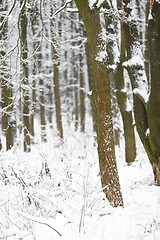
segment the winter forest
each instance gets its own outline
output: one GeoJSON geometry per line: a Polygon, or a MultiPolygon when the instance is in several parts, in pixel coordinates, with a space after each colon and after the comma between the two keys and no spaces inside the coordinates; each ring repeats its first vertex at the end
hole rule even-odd
{"type": "Polygon", "coordinates": [[[160,240],[160,80],[160,0],[17,0],[0,0],[0,190],[0,239],[9,240],[56,240],[60,239],[89,240],[160,240]]]}

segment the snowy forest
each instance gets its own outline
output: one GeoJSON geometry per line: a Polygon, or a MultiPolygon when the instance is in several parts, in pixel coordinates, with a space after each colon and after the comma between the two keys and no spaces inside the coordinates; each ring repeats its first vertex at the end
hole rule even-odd
{"type": "Polygon", "coordinates": [[[0,187],[1,191],[0,200],[0,239],[15,240],[48,240],[52,239],[97,240],[160,240],[160,80],[160,4],[159,0],[142,1],[138,0],[0,0],[0,187]]]}

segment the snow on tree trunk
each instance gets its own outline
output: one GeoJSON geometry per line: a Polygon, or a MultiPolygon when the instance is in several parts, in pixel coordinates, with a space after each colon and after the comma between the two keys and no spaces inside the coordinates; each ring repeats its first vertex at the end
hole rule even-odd
{"type": "Polygon", "coordinates": [[[156,184],[160,186],[160,4],[157,0],[153,4],[150,15],[148,26],[148,39],[149,55],[151,83],[151,89],[150,96],[147,109],[148,111],[148,119],[149,135],[149,139],[150,145],[152,149],[154,157],[155,158],[153,162],[153,168],[155,179],[156,184]]]}
{"type": "Polygon", "coordinates": [[[159,95],[160,83],[159,79],[160,73],[160,49],[159,45],[160,39],[160,17],[159,15],[160,5],[158,2],[154,2],[149,19],[148,32],[148,47],[150,67],[151,85],[150,95],[149,92],[148,84],[145,72],[144,61],[142,54],[142,48],[140,44],[138,30],[134,15],[133,16],[130,1],[124,1],[125,5],[124,9],[129,20],[129,22],[123,22],[123,28],[125,36],[125,44],[127,55],[127,61],[122,64],[127,69],[131,82],[133,90],[134,106],[134,111],[136,124],[139,135],[147,154],[153,169],[154,176],[156,185],[160,185],[160,137],[159,133],[160,127],[160,99],[159,95]]]}
{"type": "Polygon", "coordinates": [[[125,143],[125,159],[128,164],[132,163],[135,160],[136,156],[136,148],[134,128],[133,119],[133,110],[131,104],[129,104],[129,98],[128,100],[127,90],[125,90],[125,85],[126,87],[123,70],[124,71],[122,64],[125,59],[124,33],[121,30],[121,38],[120,49],[119,51],[118,40],[119,42],[118,37],[119,37],[118,32],[118,21],[115,20],[114,16],[114,12],[116,12],[117,11],[117,7],[113,7],[108,1],[106,1],[105,8],[106,11],[105,16],[105,27],[108,40],[107,41],[107,49],[109,62],[110,66],[109,71],[110,69],[110,79],[112,90],[112,100],[114,96],[114,93],[116,93],[118,104],[121,114],[123,122],[124,135],[125,143]],[[113,13],[108,16],[107,12],[109,11],[113,12],[113,13]],[[127,106],[130,105],[130,107],[127,106]]]}
{"type": "Polygon", "coordinates": [[[92,103],[96,126],[97,138],[98,145],[99,163],[100,169],[101,179],[103,190],[105,194],[111,205],[115,207],[119,206],[123,206],[123,202],[122,195],[120,189],[119,179],[117,170],[115,154],[115,149],[113,131],[112,117],[111,109],[110,88],[109,73],[107,67],[107,56],[105,46],[105,41],[102,34],[100,21],[99,10],[96,6],[90,10],[87,0],[75,0],[75,4],[76,3],[82,18],[85,25],[87,38],[89,55],[90,59],[92,78],[92,94],[90,97],[92,103]]]}

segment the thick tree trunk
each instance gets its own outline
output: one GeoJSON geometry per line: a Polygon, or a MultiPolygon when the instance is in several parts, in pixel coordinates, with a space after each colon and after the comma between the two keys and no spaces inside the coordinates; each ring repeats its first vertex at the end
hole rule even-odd
{"type": "Polygon", "coordinates": [[[120,189],[119,180],[116,163],[115,155],[115,151],[113,131],[112,116],[111,111],[110,88],[109,75],[107,67],[107,60],[105,56],[102,60],[101,54],[105,53],[104,43],[101,37],[101,27],[100,22],[99,11],[96,7],[91,10],[88,5],[88,0],[75,0],[75,4],[76,3],[82,18],[85,25],[87,37],[88,44],[88,48],[90,59],[92,74],[92,93],[91,98],[96,124],[97,139],[98,145],[99,163],[100,169],[101,179],[103,190],[107,198],[112,206],[123,206],[123,202],[121,193],[120,189]]]}
{"type": "MultiPolygon", "coordinates": [[[[152,166],[155,180],[155,183],[160,186],[160,138],[159,134],[160,128],[160,94],[159,96],[160,88],[160,83],[159,79],[160,73],[160,17],[159,13],[160,9],[160,3],[154,1],[149,21],[148,28],[148,46],[149,58],[151,73],[151,89],[149,98],[146,102],[144,95],[146,90],[145,87],[148,83],[146,78],[143,78],[144,69],[144,65],[141,60],[140,53],[141,49],[140,48],[138,33],[136,23],[134,21],[130,24],[123,23],[125,37],[128,62],[125,64],[128,71],[130,77],[133,90],[135,119],[137,128],[140,138],[147,153],[149,159],[152,166]],[[139,57],[139,61],[135,62],[133,60],[135,56],[139,57]]],[[[130,5],[126,3],[126,8],[125,10],[129,17],[131,10],[128,6],[130,5]]]]}
{"type": "Polygon", "coordinates": [[[160,80],[160,4],[158,1],[154,1],[151,11],[152,18],[150,17],[148,25],[148,32],[149,54],[149,58],[151,74],[151,91],[147,109],[148,111],[148,126],[150,131],[149,136],[149,140],[152,151],[155,158],[153,161],[153,168],[155,179],[156,184],[160,186],[160,133],[160,80]]]}

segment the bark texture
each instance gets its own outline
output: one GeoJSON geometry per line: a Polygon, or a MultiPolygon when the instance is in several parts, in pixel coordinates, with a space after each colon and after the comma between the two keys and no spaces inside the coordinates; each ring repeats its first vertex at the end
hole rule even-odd
{"type": "Polygon", "coordinates": [[[155,179],[156,184],[160,186],[160,133],[160,80],[160,13],[160,4],[158,1],[154,1],[151,11],[152,19],[149,20],[148,27],[148,32],[149,54],[149,58],[151,73],[151,89],[150,96],[147,108],[148,118],[148,126],[150,131],[149,138],[149,143],[151,147],[154,156],[153,160],[151,160],[153,168],[155,179]]]}
{"type": "Polygon", "coordinates": [[[98,146],[99,162],[100,169],[101,179],[103,190],[105,194],[111,205],[115,207],[119,206],[123,206],[123,202],[122,195],[120,189],[119,179],[117,169],[115,155],[115,149],[113,131],[112,116],[111,109],[110,88],[109,73],[107,67],[107,59],[105,55],[102,59],[101,54],[105,53],[105,44],[102,37],[101,32],[101,26],[100,21],[99,10],[96,6],[91,10],[88,5],[88,0],[75,0],[75,4],[76,3],[84,23],[86,30],[87,39],[88,45],[88,50],[90,59],[92,78],[92,94],[90,97],[92,103],[93,109],[96,125],[96,129],[98,146]]]}
{"type": "MultiPolygon", "coordinates": [[[[151,14],[151,18],[149,19],[147,33],[148,47],[150,70],[150,76],[151,88],[149,98],[147,102],[144,98],[143,89],[140,88],[148,84],[148,82],[142,78],[144,70],[143,64],[141,64],[141,60],[138,62],[133,64],[127,64],[126,66],[131,82],[133,90],[134,106],[134,111],[136,124],[139,135],[145,149],[147,153],[149,159],[152,166],[155,180],[155,184],[160,185],[160,134],[159,136],[160,128],[160,94],[159,96],[160,88],[160,80],[159,82],[160,74],[160,15],[159,16],[160,8],[160,3],[156,1],[152,4],[151,14]]],[[[132,23],[123,22],[123,28],[125,36],[125,43],[128,63],[134,58],[135,54],[138,56],[141,50],[136,22],[135,23],[133,19],[132,23]]],[[[125,1],[125,11],[128,17],[132,10],[129,6],[130,1],[125,1]]]]}

